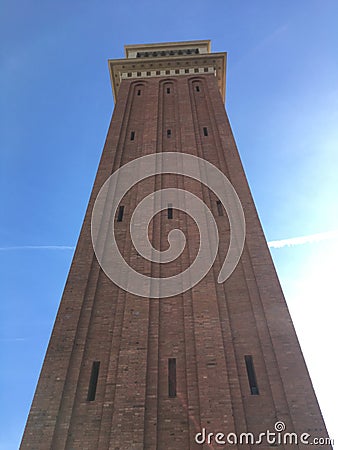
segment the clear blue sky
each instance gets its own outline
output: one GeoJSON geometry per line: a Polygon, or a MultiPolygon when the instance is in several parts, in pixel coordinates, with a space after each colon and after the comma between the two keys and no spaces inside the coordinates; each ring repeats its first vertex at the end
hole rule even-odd
{"type": "MultiPolygon", "coordinates": [[[[3,0],[0,7],[1,121],[0,125],[1,185],[0,263],[1,267],[0,339],[1,361],[0,381],[1,391],[0,450],[13,450],[18,448],[47,345],[98,164],[113,107],[107,59],[123,57],[123,44],[200,39],[211,39],[213,51],[228,51],[226,104],[235,136],[267,238],[272,241],[338,230],[337,181],[338,147],[338,3],[333,0],[291,0],[153,1],[69,1],[3,0]]],[[[306,243],[271,249],[330,434],[338,441],[338,428],[336,376],[337,370],[337,268],[338,241],[337,234],[305,239],[306,243]]]]}

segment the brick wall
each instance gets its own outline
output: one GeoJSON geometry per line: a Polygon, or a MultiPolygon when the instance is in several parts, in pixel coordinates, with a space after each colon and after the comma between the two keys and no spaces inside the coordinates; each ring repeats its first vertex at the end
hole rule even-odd
{"type": "Polygon", "coordinates": [[[214,74],[199,74],[167,78],[162,77],[122,81],[92,193],[21,445],[21,449],[164,449],[168,450],[211,448],[194,443],[194,435],[204,427],[211,432],[262,432],[273,427],[277,419],[285,422],[288,431],[307,432],[316,436],[327,434],[244,173],[214,74]],[[202,157],[218,167],[227,175],[240,197],[245,213],[247,231],[245,248],[239,265],[224,284],[217,284],[217,277],[229,245],[229,224],[226,214],[219,217],[215,195],[199,183],[187,178],[171,175],[156,176],[139,183],[123,198],[124,213],[122,222],[115,222],[115,231],[121,253],[136,270],[150,276],[170,276],[188,267],[196,255],[199,243],[198,228],[185,213],[173,210],[173,219],[168,219],[167,211],[160,212],[151,223],[149,234],[156,249],[167,249],[167,235],[172,228],[179,228],[186,233],[188,245],[179,259],[161,266],[145,260],[137,254],[131,243],[129,232],[130,217],[140,200],[156,189],[175,187],[188,190],[201,198],[214,213],[220,234],[220,249],[213,268],[200,283],[188,291],[172,298],[147,300],[125,292],[108,279],[99,266],[93,252],[90,231],[91,211],[99,190],[110,174],[129,161],[147,154],[166,151],[183,152],[202,157]],[[244,355],[252,355],[260,395],[251,395],[244,355]],[[168,397],[168,358],[176,358],[176,397],[168,397]],[[100,361],[95,400],[87,400],[93,361],[100,361]]]}

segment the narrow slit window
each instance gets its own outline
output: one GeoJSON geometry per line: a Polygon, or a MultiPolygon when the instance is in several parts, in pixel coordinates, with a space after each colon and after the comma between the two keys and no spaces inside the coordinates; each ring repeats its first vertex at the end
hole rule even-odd
{"type": "Polygon", "coordinates": [[[171,129],[167,129],[167,137],[170,138],[171,136],[171,129]]]}
{"type": "Polygon", "coordinates": [[[137,95],[140,96],[141,94],[141,90],[139,90],[141,89],[137,90],[137,95]]]}
{"type": "Polygon", "coordinates": [[[200,88],[199,85],[196,85],[196,91],[199,92],[200,92],[200,88]]]}
{"type": "Polygon", "coordinates": [[[217,200],[217,208],[218,214],[219,216],[223,216],[224,215],[223,210],[222,202],[219,200],[217,200]]]}
{"type": "Polygon", "coordinates": [[[87,401],[94,401],[95,399],[97,386],[98,378],[99,373],[100,361],[94,361],[92,365],[91,375],[90,378],[88,392],[87,397],[87,401]]]}
{"type": "Polygon", "coordinates": [[[167,87],[166,92],[168,94],[170,94],[170,87],[167,87]]]}
{"type": "Polygon", "coordinates": [[[167,211],[168,215],[168,219],[173,219],[173,208],[171,203],[168,204],[168,209],[167,211]]]}
{"type": "Polygon", "coordinates": [[[135,131],[131,131],[130,136],[130,140],[133,141],[134,141],[135,137],[135,131]]]}
{"type": "Polygon", "coordinates": [[[122,204],[120,207],[119,205],[117,220],[117,222],[122,222],[123,218],[124,211],[124,207],[122,204]]]}
{"type": "Polygon", "coordinates": [[[208,136],[208,128],[207,127],[203,127],[203,132],[204,136],[208,136]]]}
{"type": "Polygon", "coordinates": [[[176,397],[176,358],[169,358],[168,361],[168,393],[169,397],[173,398],[176,397]]]}
{"type": "Polygon", "coordinates": [[[256,376],[253,364],[253,359],[251,355],[245,355],[245,361],[247,373],[250,389],[251,394],[254,395],[259,395],[259,392],[257,383],[256,376]]]}

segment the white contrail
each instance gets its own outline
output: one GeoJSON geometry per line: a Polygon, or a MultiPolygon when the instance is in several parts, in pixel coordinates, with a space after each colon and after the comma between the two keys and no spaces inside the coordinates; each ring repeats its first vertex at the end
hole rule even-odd
{"type": "MultiPolygon", "coordinates": [[[[282,248],[288,246],[293,246],[316,242],[332,239],[338,239],[338,230],[334,230],[332,231],[326,232],[292,238],[270,241],[268,243],[269,248],[282,248]]],[[[13,250],[73,250],[76,248],[73,246],[57,245],[27,245],[25,246],[16,246],[0,247],[0,251],[13,250]]]]}
{"type": "Polygon", "coordinates": [[[13,250],[74,250],[75,248],[74,246],[54,245],[26,245],[24,246],[16,246],[0,247],[0,251],[13,250]]]}
{"type": "Polygon", "coordinates": [[[305,236],[278,240],[268,242],[269,248],[281,248],[287,246],[292,246],[299,245],[316,242],[325,240],[338,238],[338,230],[334,230],[332,231],[326,232],[309,235],[305,236]]]}

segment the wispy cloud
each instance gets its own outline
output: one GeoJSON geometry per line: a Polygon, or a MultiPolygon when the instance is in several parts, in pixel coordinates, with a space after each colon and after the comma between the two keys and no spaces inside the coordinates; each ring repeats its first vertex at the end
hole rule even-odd
{"type": "Polygon", "coordinates": [[[325,232],[299,237],[285,239],[272,241],[268,242],[269,248],[280,248],[288,246],[293,246],[317,242],[325,240],[334,239],[338,239],[338,230],[332,230],[334,231],[325,232]]]}
{"type": "Polygon", "coordinates": [[[24,337],[3,337],[5,338],[0,338],[0,342],[23,342],[28,340],[28,338],[24,337]]]}
{"type": "Polygon", "coordinates": [[[267,35],[252,48],[250,49],[248,53],[243,55],[237,62],[232,64],[232,70],[240,70],[242,65],[247,59],[255,57],[257,53],[273,45],[277,39],[280,39],[284,37],[285,33],[287,33],[289,26],[289,22],[286,23],[277,28],[267,35]]]}
{"type": "Polygon", "coordinates": [[[26,245],[24,246],[16,246],[0,247],[0,251],[23,250],[74,250],[75,248],[74,246],[54,245],[26,245]]]}
{"type": "MultiPolygon", "coordinates": [[[[300,245],[333,239],[338,239],[338,230],[334,230],[326,232],[320,233],[297,237],[278,240],[270,241],[268,243],[269,248],[280,248],[300,245]]],[[[14,246],[0,247],[0,251],[29,250],[55,250],[62,251],[66,250],[71,251],[75,249],[75,246],[57,245],[25,245],[21,246],[14,246]]]]}

